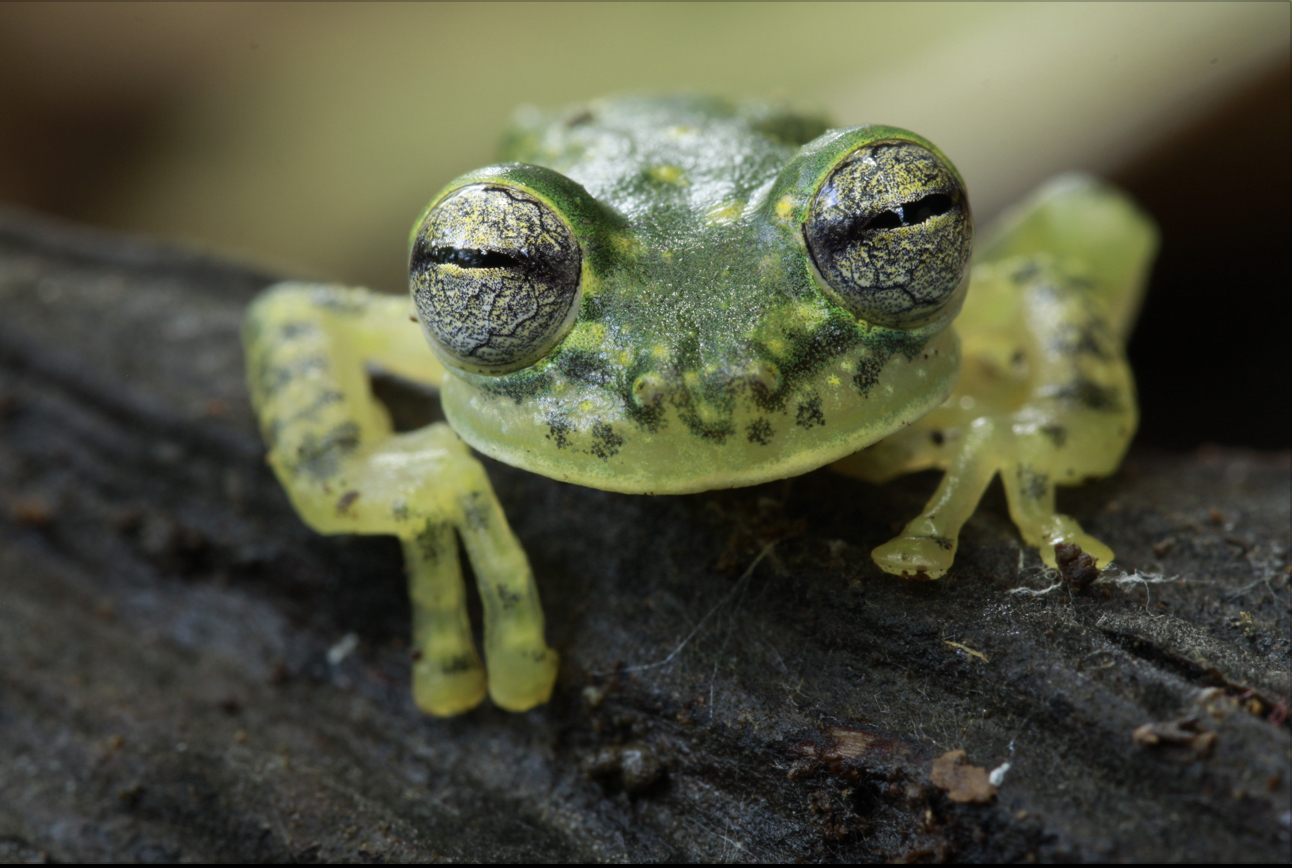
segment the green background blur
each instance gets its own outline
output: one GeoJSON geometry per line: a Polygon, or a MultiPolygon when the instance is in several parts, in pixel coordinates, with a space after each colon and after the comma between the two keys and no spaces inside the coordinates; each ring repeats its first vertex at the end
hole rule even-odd
{"type": "Polygon", "coordinates": [[[555,106],[616,92],[688,90],[778,99],[832,115],[842,125],[877,121],[909,127],[936,141],[963,170],[977,214],[987,217],[1044,177],[1070,167],[1112,172],[1266,69],[1287,62],[1289,6],[1285,3],[947,4],[816,3],[56,4],[0,4],[0,200],[114,228],[188,239],[284,270],[394,290],[403,286],[406,231],[426,200],[452,176],[492,161],[501,132],[519,103],[555,106]]]}

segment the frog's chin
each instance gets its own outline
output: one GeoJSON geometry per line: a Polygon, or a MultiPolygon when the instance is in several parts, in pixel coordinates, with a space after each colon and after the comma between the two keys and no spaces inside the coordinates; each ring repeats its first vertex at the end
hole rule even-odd
{"type": "Polygon", "coordinates": [[[719,424],[701,425],[670,408],[648,428],[617,413],[612,399],[583,398],[571,411],[572,402],[540,397],[521,401],[481,392],[459,378],[446,377],[441,397],[446,415],[457,432],[476,450],[503,462],[556,479],[594,488],[629,493],[686,493],[750,485],[805,473],[858,451],[911,424],[939,405],[954,388],[960,361],[959,341],[950,328],[933,337],[914,357],[890,357],[879,376],[862,391],[852,377],[821,373],[773,411],[749,402],[719,424]]]}

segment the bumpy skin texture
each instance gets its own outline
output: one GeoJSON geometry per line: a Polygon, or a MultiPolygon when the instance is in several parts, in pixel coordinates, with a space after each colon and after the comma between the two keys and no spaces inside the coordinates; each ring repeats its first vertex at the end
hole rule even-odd
{"type": "Polygon", "coordinates": [[[414,695],[428,713],[451,714],[473,707],[487,690],[499,706],[519,710],[546,700],[556,674],[556,656],[543,642],[542,614],[525,556],[508,529],[482,471],[460,440],[508,463],[580,484],[636,493],[684,492],[757,483],[837,462],[839,469],[873,480],[931,466],[949,471],[926,511],[874,556],[883,570],[934,579],[951,565],[960,528],[993,475],[1001,473],[1020,532],[1052,564],[1054,542],[1075,540],[1104,563],[1112,553],[1054,510],[1054,486],[1114,471],[1135,428],[1134,386],[1122,352],[1155,243],[1151,226],[1122,195],[1086,179],[1061,179],[1021,207],[967,271],[973,229],[963,181],[934,146],[910,132],[878,125],[827,131],[814,120],[763,106],[687,97],[607,100],[557,114],[522,113],[508,140],[505,162],[458,178],[433,199],[411,233],[411,304],[357,290],[290,284],[270,289],[249,311],[246,336],[251,390],[275,467],[304,520],[322,532],[393,533],[404,541],[419,650],[414,695]],[[449,423],[395,436],[367,385],[365,362],[439,387],[449,423]],[[454,533],[472,558],[484,602],[486,679],[467,625],[454,533]],[[962,306],[965,359],[960,384],[961,348],[950,323],[962,306]]]}

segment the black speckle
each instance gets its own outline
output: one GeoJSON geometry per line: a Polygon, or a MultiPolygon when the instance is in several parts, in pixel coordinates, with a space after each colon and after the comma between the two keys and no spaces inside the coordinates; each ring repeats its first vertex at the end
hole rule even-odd
{"type": "Polygon", "coordinates": [[[525,400],[534,398],[545,393],[551,386],[552,378],[546,373],[536,375],[529,371],[525,371],[504,377],[500,377],[497,382],[483,387],[487,393],[512,399],[518,406],[525,400]]]}
{"type": "Polygon", "coordinates": [[[592,426],[591,433],[593,440],[590,452],[600,458],[607,459],[617,454],[625,441],[623,437],[615,432],[609,424],[599,421],[592,426]]]}
{"type": "Polygon", "coordinates": [[[1085,378],[1078,378],[1066,384],[1049,389],[1047,397],[1073,402],[1086,409],[1098,412],[1116,412],[1122,409],[1119,390],[1104,386],[1085,378]]]}
{"type": "Polygon", "coordinates": [[[579,350],[563,352],[556,361],[559,369],[572,380],[586,382],[598,385],[605,385],[612,380],[609,367],[606,361],[592,353],[579,350]]]}
{"type": "Polygon", "coordinates": [[[945,444],[945,436],[942,431],[931,431],[930,438],[934,445],[940,447],[945,444]]]}
{"type": "Polygon", "coordinates": [[[522,599],[520,594],[501,584],[494,584],[494,591],[500,606],[505,611],[509,611],[515,608],[522,599]]]}
{"type": "Polygon", "coordinates": [[[1107,328],[1102,322],[1096,320],[1082,324],[1071,323],[1062,327],[1051,341],[1051,349],[1058,353],[1068,355],[1088,355],[1106,361],[1111,355],[1107,345],[1110,341],[1104,336],[1107,328]]]}
{"type": "Polygon", "coordinates": [[[565,419],[561,417],[549,417],[547,420],[550,432],[546,435],[559,450],[570,446],[570,435],[573,430],[573,426],[565,419]]]}
{"type": "Polygon", "coordinates": [[[796,423],[799,427],[809,430],[814,427],[825,424],[824,416],[821,410],[821,400],[819,396],[814,396],[799,404],[796,416],[796,423]]]}
{"type": "Polygon", "coordinates": [[[449,527],[446,523],[428,522],[424,528],[415,538],[416,545],[422,559],[429,565],[437,563],[444,554],[442,546],[453,539],[451,535],[449,527]]]}
{"type": "Polygon", "coordinates": [[[750,423],[747,429],[748,442],[764,445],[769,444],[774,433],[769,421],[761,417],[750,423]]]}
{"type": "Polygon", "coordinates": [[[469,655],[464,654],[451,657],[442,661],[439,668],[442,673],[447,674],[459,673],[475,669],[476,665],[475,659],[469,655]]]}
{"type": "Polygon", "coordinates": [[[1060,448],[1065,445],[1067,437],[1067,432],[1065,427],[1058,425],[1048,425],[1040,428],[1040,430],[1053,444],[1056,448],[1060,448]]]}
{"type": "Polygon", "coordinates": [[[341,458],[356,449],[360,443],[360,428],[355,422],[346,422],[338,425],[321,436],[311,434],[304,437],[297,449],[295,470],[314,479],[325,479],[339,472],[341,458]]]}
{"type": "Polygon", "coordinates": [[[853,385],[863,396],[867,395],[869,390],[877,383],[884,367],[880,360],[871,358],[859,360],[853,379],[853,385]]]}
{"type": "Polygon", "coordinates": [[[1036,471],[1029,465],[1020,464],[1017,468],[1016,474],[1020,491],[1025,496],[1033,500],[1039,500],[1047,495],[1049,490],[1048,475],[1036,471]]]}
{"type": "Polygon", "coordinates": [[[490,521],[490,511],[486,500],[480,492],[471,492],[462,502],[464,522],[476,531],[483,531],[488,528],[490,521]]]}
{"type": "Polygon", "coordinates": [[[316,335],[319,331],[318,327],[312,323],[301,321],[291,321],[282,324],[279,329],[279,338],[284,341],[289,341],[302,337],[316,335]]]}

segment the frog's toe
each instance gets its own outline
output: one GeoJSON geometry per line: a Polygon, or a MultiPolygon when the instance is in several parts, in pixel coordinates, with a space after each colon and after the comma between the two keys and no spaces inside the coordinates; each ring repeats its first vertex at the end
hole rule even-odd
{"type": "Polygon", "coordinates": [[[478,705],[486,695],[486,680],[484,671],[477,659],[461,658],[453,660],[442,660],[424,656],[413,665],[413,694],[416,705],[423,711],[436,716],[445,717],[466,712],[478,705]]]}
{"type": "Polygon", "coordinates": [[[942,577],[953,562],[957,544],[956,539],[940,536],[906,534],[889,541],[873,550],[872,558],[879,567],[888,573],[911,579],[936,579],[942,577]]]}
{"type": "Polygon", "coordinates": [[[511,712],[521,712],[547,702],[552,692],[559,666],[559,655],[551,649],[543,646],[537,648],[527,645],[490,650],[487,655],[489,671],[488,686],[490,698],[498,706],[511,712]]]}
{"type": "Polygon", "coordinates": [[[1102,568],[1108,565],[1115,555],[1110,547],[1084,531],[1076,520],[1066,515],[1056,514],[1047,523],[1044,534],[1046,542],[1039,546],[1039,552],[1044,563],[1051,568],[1058,569],[1055,546],[1062,543],[1077,544],[1084,553],[1091,556],[1098,567],[1102,568]]]}

